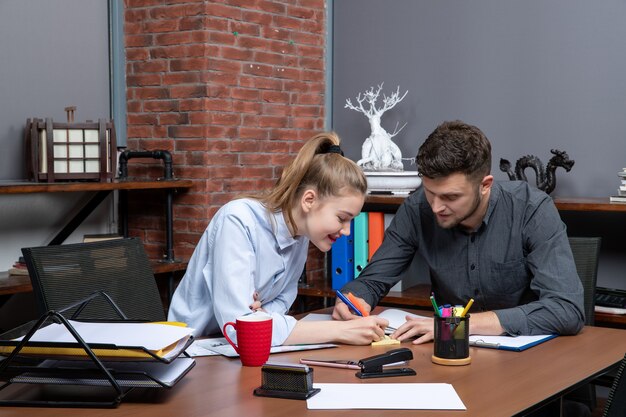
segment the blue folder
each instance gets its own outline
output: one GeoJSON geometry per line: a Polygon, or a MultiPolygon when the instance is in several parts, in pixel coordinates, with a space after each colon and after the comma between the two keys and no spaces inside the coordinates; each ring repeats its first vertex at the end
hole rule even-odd
{"type": "Polygon", "coordinates": [[[346,236],[342,236],[336,240],[332,247],[331,252],[332,284],[332,289],[335,290],[342,288],[346,283],[354,279],[354,225],[352,220],[350,230],[350,234],[346,236]]]}

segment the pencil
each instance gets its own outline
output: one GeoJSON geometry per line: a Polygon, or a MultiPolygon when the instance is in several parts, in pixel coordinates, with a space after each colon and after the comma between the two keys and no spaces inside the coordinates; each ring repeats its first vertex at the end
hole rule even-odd
{"type": "Polygon", "coordinates": [[[436,316],[439,316],[439,307],[438,307],[434,297],[432,294],[430,297],[430,300],[433,306],[434,310],[436,316]]]}
{"type": "Polygon", "coordinates": [[[461,317],[465,317],[466,313],[468,312],[474,301],[474,300],[475,299],[471,298],[465,307],[462,313],[461,312],[461,317]]]}

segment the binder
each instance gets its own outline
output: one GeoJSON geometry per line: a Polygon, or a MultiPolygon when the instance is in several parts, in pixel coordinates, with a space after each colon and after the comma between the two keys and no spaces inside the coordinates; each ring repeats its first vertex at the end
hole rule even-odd
{"type": "Polygon", "coordinates": [[[362,212],[354,218],[354,277],[357,278],[368,263],[368,212],[362,212]]]}
{"type": "Polygon", "coordinates": [[[354,220],[351,220],[350,234],[342,236],[334,242],[331,252],[332,284],[332,289],[335,290],[342,288],[346,283],[354,279],[354,229],[353,224],[354,220]]]}
{"type": "Polygon", "coordinates": [[[519,336],[493,336],[471,335],[469,337],[469,345],[477,347],[483,347],[503,350],[516,351],[522,351],[557,337],[556,333],[551,335],[519,336]]]}
{"type": "Polygon", "coordinates": [[[383,241],[385,227],[384,218],[384,213],[380,212],[370,212],[368,216],[368,233],[369,237],[368,248],[368,255],[369,253],[368,261],[370,260],[383,241]]]}

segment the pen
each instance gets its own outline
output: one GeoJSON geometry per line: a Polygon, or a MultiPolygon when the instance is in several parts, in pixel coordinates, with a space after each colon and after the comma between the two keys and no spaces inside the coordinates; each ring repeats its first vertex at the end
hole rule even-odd
{"type": "Polygon", "coordinates": [[[439,309],[439,308],[436,303],[435,299],[433,295],[431,295],[430,298],[430,300],[432,304],[434,309],[435,315],[440,316],[439,309]]]}
{"type": "Polygon", "coordinates": [[[363,316],[363,315],[359,309],[342,293],[338,290],[336,292],[337,297],[355,312],[355,314],[359,316],[363,316]]]}
{"type": "Polygon", "coordinates": [[[351,293],[349,292],[347,297],[357,309],[361,314],[364,318],[369,316],[369,314],[363,307],[360,303],[358,299],[351,293]]]}
{"type": "Polygon", "coordinates": [[[475,299],[471,298],[465,307],[462,313],[461,312],[461,317],[465,317],[466,313],[468,312],[474,301],[474,300],[475,299]]]}

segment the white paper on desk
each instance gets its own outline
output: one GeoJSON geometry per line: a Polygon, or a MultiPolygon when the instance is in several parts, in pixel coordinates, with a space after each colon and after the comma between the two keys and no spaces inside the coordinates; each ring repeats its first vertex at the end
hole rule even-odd
{"type": "MultiPolygon", "coordinates": [[[[95,322],[81,322],[69,320],[69,322],[87,344],[113,344],[119,347],[143,347],[151,351],[157,351],[171,345],[192,334],[193,328],[154,323],[95,322]]],[[[53,323],[48,326],[37,330],[30,341],[76,343],[75,339],[63,324],[53,323]]]]}
{"type": "Polygon", "coordinates": [[[301,319],[299,320],[304,321],[333,321],[332,316],[333,315],[329,314],[309,313],[309,314],[301,319]]]}
{"type": "Polygon", "coordinates": [[[437,383],[375,383],[369,384],[315,383],[313,388],[321,388],[320,392],[307,400],[307,409],[396,409],[435,410],[467,410],[451,384],[437,383]]]}
{"type": "MultiPolygon", "coordinates": [[[[297,351],[313,350],[336,347],[338,346],[335,344],[331,344],[328,343],[324,344],[317,344],[295,345],[272,346],[270,350],[270,354],[297,351]]],[[[211,350],[215,352],[224,356],[232,358],[239,357],[239,355],[227,341],[225,345],[213,346],[209,348],[211,350]]]]}
{"type": "Polygon", "coordinates": [[[228,344],[225,338],[210,338],[206,339],[197,339],[184,351],[192,357],[207,356],[215,356],[220,355],[220,353],[210,350],[214,347],[221,346],[228,344]]]}
{"type": "Polygon", "coordinates": [[[399,309],[386,309],[377,316],[387,319],[390,322],[386,330],[386,333],[390,334],[406,322],[406,317],[409,316],[413,318],[432,318],[430,317],[413,314],[399,309]]]}

